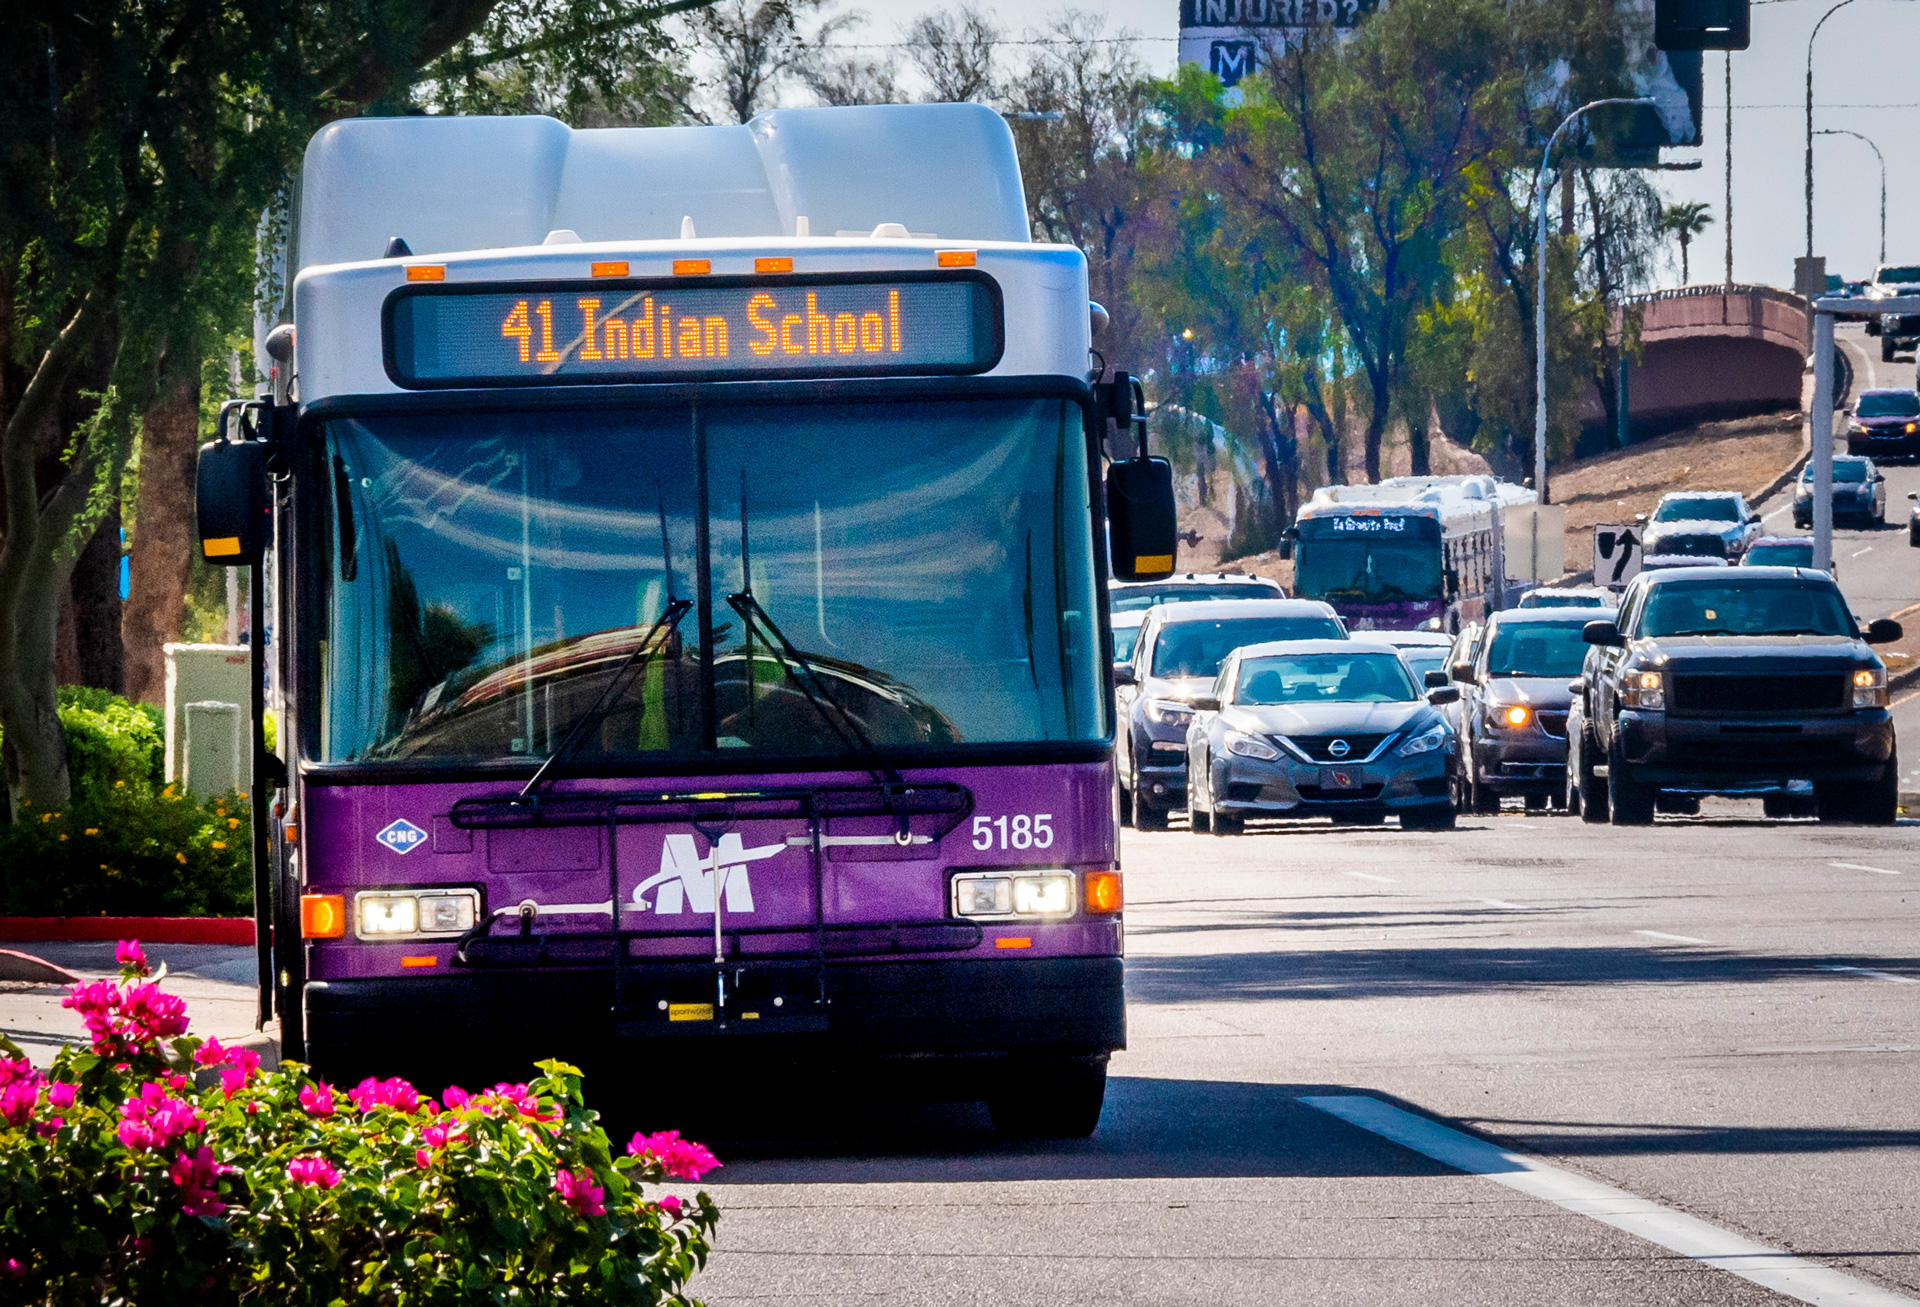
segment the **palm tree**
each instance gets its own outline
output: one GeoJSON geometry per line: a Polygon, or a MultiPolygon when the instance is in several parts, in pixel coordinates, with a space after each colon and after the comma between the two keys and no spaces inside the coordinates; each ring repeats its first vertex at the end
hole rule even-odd
{"type": "Polygon", "coordinates": [[[1691,239],[1702,232],[1713,222],[1710,205],[1703,202],[1683,202],[1666,206],[1662,211],[1657,228],[1660,232],[1674,235],[1679,245],[1682,263],[1682,285],[1690,283],[1688,256],[1691,239]]]}

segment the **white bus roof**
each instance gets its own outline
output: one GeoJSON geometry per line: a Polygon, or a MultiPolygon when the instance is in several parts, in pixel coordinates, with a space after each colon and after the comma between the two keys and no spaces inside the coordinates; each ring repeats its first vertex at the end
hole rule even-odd
{"type": "Polygon", "coordinates": [[[1317,490],[1296,516],[1302,519],[1378,514],[1386,512],[1432,517],[1444,522],[1487,514],[1496,505],[1502,508],[1536,504],[1535,491],[1484,475],[1462,476],[1395,477],[1374,484],[1325,486],[1317,490]]]}

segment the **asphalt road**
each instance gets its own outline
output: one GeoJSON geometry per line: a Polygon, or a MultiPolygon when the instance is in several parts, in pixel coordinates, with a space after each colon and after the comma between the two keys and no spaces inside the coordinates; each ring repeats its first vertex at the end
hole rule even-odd
{"type": "Polygon", "coordinates": [[[1306,824],[1224,839],[1181,832],[1127,836],[1130,1049],[1115,1057],[1107,1110],[1093,1139],[1058,1145],[1002,1145],[974,1106],[894,1108],[843,1082],[804,1110],[769,1085],[754,1116],[762,1142],[727,1140],[709,1187],[725,1211],[718,1251],[697,1289],[712,1304],[886,1301],[905,1304],[1428,1303],[1757,1303],[1789,1300],[1736,1275],[1482,1175],[1466,1175],[1303,1102],[1307,1097],[1365,1096],[1540,1157],[1561,1175],[1600,1181],[1767,1246],[1748,1266],[1806,1261],[1841,1269],[1857,1289],[1920,1296],[1920,865],[1913,823],[1883,830],[1761,822],[1729,803],[1716,814],[1621,832],[1554,817],[1475,819],[1444,835],[1306,824]]]}

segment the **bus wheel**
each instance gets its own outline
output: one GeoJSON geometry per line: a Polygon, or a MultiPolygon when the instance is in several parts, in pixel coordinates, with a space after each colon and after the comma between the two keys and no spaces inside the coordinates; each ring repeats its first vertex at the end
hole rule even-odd
{"type": "Polygon", "coordinates": [[[987,1103],[997,1133],[1012,1138],[1083,1138],[1091,1135],[1097,1127],[1103,1103],[1107,1074],[1107,1058],[1092,1060],[1016,1060],[1008,1064],[987,1103]]]}

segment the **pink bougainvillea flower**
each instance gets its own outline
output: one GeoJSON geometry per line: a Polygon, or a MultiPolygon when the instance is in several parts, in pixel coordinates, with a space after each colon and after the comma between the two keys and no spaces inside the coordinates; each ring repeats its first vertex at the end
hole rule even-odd
{"type": "Polygon", "coordinates": [[[449,1085],[444,1092],[443,1096],[447,1109],[457,1111],[467,1106],[471,1097],[465,1090],[457,1086],[449,1085]]]}
{"type": "Polygon", "coordinates": [[[117,1133],[122,1145],[137,1151],[165,1147],[181,1136],[203,1130],[207,1124],[192,1103],[170,1097],[163,1086],[155,1081],[142,1086],[138,1095],[121,1104],[120,1113],[123,1119],[117,1133]]]}
{"type": "Polygon", "coordinates": [[[628,1154],[657,1160],[669,1176],[697,1181],[707,1172],[722,1165],[704,1145],[681,1139],[678,1131],[669,1130],[652,1134],[636,1133],[628,1147],[628,1154]]]}
{"type": "Polygon", "coordinates": [[[62,1000],[62,1006],[75,1011],[88,1029],[95,1052],[113,1052],[119,1049],[117,1018],[122,1002],[120,989],[110,979],[89,983],[77,983],[70,987],[68,995],[62,1000]]]}
{"type": "Polygon", "coordinates": [[[443,1147],[448,1142],[449,1134],[447,1127],[436,1124],[426,1126],[422,1133],[424,1142],[429,1146],[435,1148],[443,1147]]]}
{"type": "Polygon", "coordinates": [[[0,1088],[4,1088],[19,1081],[29,1081],[37,1079],[38,1073],[33,1067],[30,1060],[24,1057],[11,1060],[0,1056],[0,1088]]]}
{"type": "Polygon", "coordinates": [[[226,1065],[229,1055],[228,1050],[223,1047],[217,1037],[210,1037],[194,1054],[194,1061],[197,1065],[209,1067],[226,1065]]]}
{"type": "Polygon", "coordinates": [[[323,1117],[332,1115],[335,1110],[333,1095],[333,1087],[324,1083],[301,1087],[298,1098],[300,1105],[310,1116],[323,1117]]]}
{"type": "Polygon", "coordinates": [[[230,1064],[222,1073],[222,1084],[225,1097],[232,1099],[257,1073],[261,1059],[256,1051],[249,1049],[233,1049],[228,1052],[230,1064]]]}
{"type": "Polygon", "coordinates": [[[55,1082],[49,1086],[47,1096],[50,1107],[63,1111],[72,1107],[76,1098],[76,1091],[74,1085],[63,1082],[55,1082]]]}
{"type": "Polygon", "coordinates": [[[674,1195],[668,1194],[660,1197],[656,1204],[659,1209],[667,1214],[670,1220],[679,1221],[682,1210],[682,1200],[674,1195]]]}
{"type": "Polygon", "coordinates": [[[42,1138],[53,1138],[64,1125],[64,1119],[59,1117],[53,1117],[35,1126],[35,1134],[42,1138]]]}
{"type": "Polygon", "coordinates": [[[419,1105],[420,1096],[415,1088],[402,1078],[394,1077],[383,1081],[369,1077],[349,1092],[348,1096],[362,1113],[368,1113],[380,1106],[388,1106],[407,1114],[413,1113],[419,1105]]]}
{"type": "Polygon", "coordinates": [[[341,1172],[326,1159],[315,1154],[294,1159],[288,1166],[287,1173],[290,1179],[301,1185],[330,1189],[338,1185],[342,1177],[341,1172]]]}
{"type": "Polygon", "coordinates": [[[17,1258],[8,1257],[0,1266],[0,1274],[4,1274],[6,1278],[13,1279],[25,1278],[28,1270],[17,1258]]]}
{"type": "Polygon", "coordinates": [[[174,1073],[169,1076],[167,1082],[170,1087],[176,1091],[185,1090],[191,1082],[184,1074],[174,1073]]]}
{"type": "Polygon", "coordinates": [[[570,1172],[564,1169],[556,1173],[554,1186],[566,1203],[582,1216],[596,1216],[604,1214],[604,1190],[592,1183],[593,1177],[590,1171],[583,1170],[570,1172]]]}
{"type": "Polygon", "coordinates": [[[140,977],[150,973],[149,962],[139,942],[134,940],[124,940],[118,942],[116,950],[116,962],[120,967],[131,970],[140,977]]]}
{"type": "Polygon", "coordinates": [[[121,999],[120,1008],[135,1034],[145,1042],[175,1037],[186,1033],[189,1024],[184,1000],[174,995],[166,994],[153,984],[136,984],[127,989],[121,999]]]}
{"type": "Polygon", "coordinates": [[[226,1204],[220,1200],[214,1187],[219,1175],[233,1169],[214,1162],[211,1148],[204,1145],[192,1153],[179,1153],[169,1172],[169,1177],[182,1191],[182,1210],[189,1216],[217,1216],[225,1210],[226,1204]]]}
{"type": "Polygon", "coordinates": [[[422,1170],[429,1170],[432,1165],[432,1157],[426,1148],[416,1149],[415,1158],[417,1167],[422,1170]]]}
{"type": "Polygon", "coordinates": [[[32,1120],[39,1101],[39,1090],[36,1082],[23,1080],[12,1083],[0,1092],[0,1118],[13,1128],[23,1128],[32,1120]]]}

